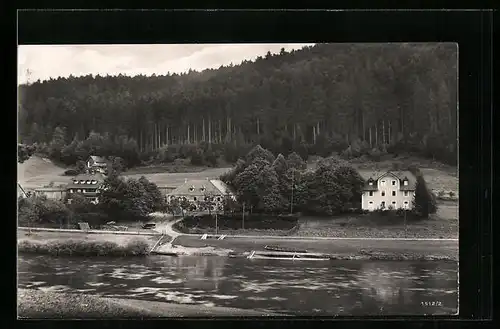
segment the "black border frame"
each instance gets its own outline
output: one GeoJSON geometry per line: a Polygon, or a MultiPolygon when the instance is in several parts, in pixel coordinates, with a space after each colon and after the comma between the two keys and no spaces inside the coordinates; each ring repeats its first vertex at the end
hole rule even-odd
{"type": "MultiPolygon", "coordinates": [[[[199,11],[108,11],[45,11],[17,11],[19,44],[50,43],[54,44],[99,43],[167,43],[278,42],[457,42],[459,46],[459,111],[460,239],[460,315],[446,324],[453,328],[458,326],[457,319],[486,319],[492,316],[492,214],[491,210],[492,180],[492,83],[493,11],[445,11],[441,10],[383,11],[291,11],[282,10],[244,11],[235,10],[199,11]]],[[[444,320],[450,317],[412,317],[404,316],[391,321],[376,318],[368,326],[393,324],[399,327],[413,322],[430,325],[430,320],[444,320]]],[[[294,319],[282,319],[278,322],[255,318],[254,325],[277,324],[283,321],[288,325],[306,325],[301,320],[314,320],[314,325],[333,325],[319,317],[305,317],[294,319]]],[[[107,321],[103,320],[90,325],[117,326],[149,326],[153,324],[166,325],[162,321],[107,321]]],[[[69,322],[27,321],[19,322],[23,325],[57,325],[68,326],[69,322]]],[[[197,320],[166,320],[174,322],[176,326],[194,324],[197,320]]],[[[342,318],[339,323],[360,326],[363,322],[342,318]]],[[[252,322],[237,322],[228,319],[224,325],[252,325],[252,322]]],[[[202,325],[220,325],[221,321],[207,321],[202,325]]],[[[71,326],[87,323],[82,321],[71,321],[71,326]]],[[[16,270],[16,257],[14,253],[13,266],[16,270]]],[[[17,290],[14,282],[14,296],[17,290]]],[[[14,50],[14,62],[17,56],[14,50]]]]}

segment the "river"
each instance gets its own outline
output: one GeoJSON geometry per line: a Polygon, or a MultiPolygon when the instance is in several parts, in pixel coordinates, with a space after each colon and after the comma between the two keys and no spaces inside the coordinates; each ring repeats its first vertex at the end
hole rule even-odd
{"type": "Polygon", "coordinates": [[[155,256],[144,258],[107,258],[55,257],[35,255],[18,255],[18,287],[48,291],[75,292],[122,298],[133,298],[145,300],[262,310],[295,315],[396,315],[453,314],[457,312],[457,263],[441,261],[291,261],[285,260],[249,260],[245,258],[207,257],[194,256],[178,257],[155,256]]]}

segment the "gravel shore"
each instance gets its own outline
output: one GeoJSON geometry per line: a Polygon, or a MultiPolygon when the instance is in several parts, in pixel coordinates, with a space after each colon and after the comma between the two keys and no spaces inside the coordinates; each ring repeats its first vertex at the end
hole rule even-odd
{"type": "Polygon", "coordinates": [[[93,295],[62,293],[44,292],[32,289],[18,289],[18,318],[23,319],[45,319],[49,318],[54,319],[95,318],[129,318],[146,317],[150,318],[159,317],[199,317],[222,316],[266,316],[277,315],[268,313],[256,311],[222,307],[207,307],[199,305],[183,305],[168,303],[128,299],[107,298],[93,295]]]}

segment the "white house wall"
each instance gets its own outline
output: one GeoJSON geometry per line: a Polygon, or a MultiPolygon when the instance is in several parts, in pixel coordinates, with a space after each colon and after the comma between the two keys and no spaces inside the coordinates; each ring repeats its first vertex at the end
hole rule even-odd
{"type": "Polygon", "coordinates": [[[362,209],[369,210],[374,210],[382,207],[381,206],[382,202],[385,202],[385,208],[387,209],[391,206],[396,209],[401,208],[407,208],[411,210],[414,191],[400,191],[400,180],[389,174],[379,178],[377,182],[378,191],[364,191],[362,195],[362,209]],[[393,180],[396,185],[392,185],[393,180]],[[392,195],[394,191],[395,195],[392,195]]]}

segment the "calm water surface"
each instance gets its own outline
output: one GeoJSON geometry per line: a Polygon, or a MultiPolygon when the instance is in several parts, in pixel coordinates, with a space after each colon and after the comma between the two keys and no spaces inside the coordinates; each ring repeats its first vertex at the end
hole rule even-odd
{"type": "Polygon", "coordinates": [[[361,315],[454,314],[457,310],[457,262],[437,262],[421,261],[416,262],[386,261],[297,261],[275,260],[250,260],[242,258],[206,257],[193,256],[179,257],[156,256],[145,258],[97,258],[89,259],[81,258],[20,255],[18,263],[18,284],[20,288],[31,288],[49,291],[79,292],[114,297],[210,306],[220,306],[264,310],[299,315],[361,315]],[[435,301],[438,306],[424,306],[435,301]]]}

